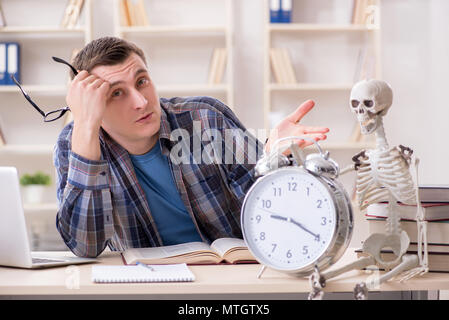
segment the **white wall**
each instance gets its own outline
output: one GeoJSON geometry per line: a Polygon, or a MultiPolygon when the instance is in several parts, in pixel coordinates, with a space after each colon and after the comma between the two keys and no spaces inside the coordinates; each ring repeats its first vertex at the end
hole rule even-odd
{"type": "Polygon", "coordinates": [[[441,0],[391,0],[383,1],[382,14],[383,38],[382,44],[383,78],[390,83],[394,91],[394,103],[385,121],[386,131],[391,144],[403,144],[411,147],[421,160],[420,173],[420,179],[422,183],[449,183],[449,171],[447,171],[446,159],[449,155],[447,139],[448,135],[446,130],[449,117],[448,102],[445,97],[449,88],[447,77],[449,70],[449,23],[447,17],[449,10],[449,1],[441,0]]]}
{"type": "MultiPolygon", "coordinates": [[[[449,73],[449,24],[447,17],[449,10],[449,0],[383,0],[381,16],[382,20],[382,54],[383,78],[390,83],[394,91],[394,103],[385,120],[386,132],[391,145],[403,144],[412,148],[421,159],[420,178],[422,183],[449,183],[449,171],[446,171],[446,159],[449,155],[446,140],[446,122],[449,117],[449,107],[445,96],[449,88],[446,78],[449,73]]],[[[249,129],[263,128],[263,41],[264,23],[263,0],[234,0],[235,46],[235,108],[238,115],[249,129]]],[[[93,29],[95,38],[113,34],[113,17],[111,0],[95,0],[93,7],[93,29]]],[[[322,0],[318,3],[310,0],[297,0],[293,3],[306,5],[303,15],[317,10],[308,6],[324,4],[329,5],[338,13],[341,4],[348,8],[348,0],[322,0]]],[[[321,18],[313,19],[329,19],[333,22],[339,22],[339,14],[329,17],[329,13],[324,11],[321,18]]],[[[34,18],[34,12],[24,12],[20,19],[34,18]]],[[[61,74],[59,65],[48,64],[56,74],[61,74]]],[[[61,6],[58,0],[54,10],[60,14],[61,6]]],[[[48,71],[47,66],[32,73],[44,70],[48,71]]],[[[41,45],[48,45],[44,40],[41,45]]],[[[328,59],[332,59],[331,52],[328,59]]],[[[327,44],[323,43],[324,50],[327,44]]],[[[36,46],[41,44],[37,41],[36,46]]]]}
{"type": "MultiPolygon", "coordinates": [[[[381,13],[382,25],[382,63],[383,78],[390,83],[394,91],[394,103],[385,120],[387,136],[391,145],[403,144],[412,148],[421,160],[420,173],[420,182],[429,184],[434,183],[449,183],[449,174],[446,163],[449,153],[446,128],[449,117],[449,104],[446,95],[449,90],[447,75],[449,75],[449,21],[446,16],[449,11],[449,0],[383,0],[381,13]]],[[[236,0],[234,12],[235,34],[235,104],[238,115],[249,128],[263,128],[262,108],[263,104],[263,2],[259,0],[236,0]]],[[[110,0],[96,0],[94,7],[94,37],[112,34],[112,13],[110,9],[110,0]]]]}

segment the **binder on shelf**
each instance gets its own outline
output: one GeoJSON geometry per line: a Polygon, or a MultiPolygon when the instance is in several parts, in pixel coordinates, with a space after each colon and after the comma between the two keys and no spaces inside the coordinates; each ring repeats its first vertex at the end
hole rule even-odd
{"type": "Polygon", "coordinates": [[[6,50],[7,44],[5,43],[0,43],[0,85],[5,85],[6,83],[7,72],[6,69],[7,63],[6,58],[7,60],[6,54],[6,50]]]}
{"type": "Polygon", "coordinates": [[[7,44],[7,50],[7,83],[5,84],[11,85],[15,85],[14,81],[12,80],[11,76],[14,76],[20,83],[20,48],[18,43],[12,42],[7,44]]]}
{"type": "Polygon", "coordinates": [[[279,23],[280,21],[280,13],[281,7],[280,0],[270,0],[270,23],[279,23]]]}
{"type": "Polygon", "coordinates": [[[280,9],[280,21],[278,22],[285,23],[290,23],[291,21],[292,4],[292,0],[281,0],[280,9]]]}
{"type": "Polygon", "coordinates": [[[18,43],[14,42],[2,42],[0,45],[0,85],[15,85],[11,77],[13,75],[20,82],[20,47],[18,43]]]}

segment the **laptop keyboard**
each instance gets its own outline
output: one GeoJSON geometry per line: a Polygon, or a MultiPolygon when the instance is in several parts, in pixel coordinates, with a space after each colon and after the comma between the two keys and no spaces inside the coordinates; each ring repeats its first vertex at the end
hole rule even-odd
{"type": "Polygon", "coordinates": [[[33,264],[50,263],[60,262],[64,262],[64,260],[51,259],[41,258],[32,258],[32,262],[33,264]]]}

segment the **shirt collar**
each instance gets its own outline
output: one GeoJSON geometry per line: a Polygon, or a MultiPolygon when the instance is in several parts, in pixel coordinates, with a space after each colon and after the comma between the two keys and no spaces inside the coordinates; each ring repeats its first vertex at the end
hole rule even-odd
{"type": "Polygon", "coordinates": [[[161,109],[161,117],[159,135],[159,139],[166,139],[170,141],[170,138],[172,130],[171,126],[168,119],[164,104],[162,102],[160,103],[161,109]]]}

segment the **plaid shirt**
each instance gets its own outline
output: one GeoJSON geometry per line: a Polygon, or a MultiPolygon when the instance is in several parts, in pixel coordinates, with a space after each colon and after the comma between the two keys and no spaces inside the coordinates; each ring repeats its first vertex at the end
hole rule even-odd
{"type": "MultiPolygon", "coordinates": [[[[191,97],[185,98],[160,99],[161,109],[161,122],[159,137],[162,153],[168,156],[170,169],[183,202],[203,240],[209,242],[221,237],[242,237],[240,225],[240,212],[245,194],[254,181],[254,166],[263,149],[262,144],[251,134],[243,136],[244,141],[235,139],[230,143],[225,143],[226,129],[239,129],[244,132],[245,128],[229,108],[217,100],[209,97],[191,97]],[[206,152],[213,140],[210,136],[213,132],[221,134],[222,141],[222,161],[217,161],[220,151],[206,152]],[[181,145],[176,137],[177,128],[189,133],[189,140],[184,139],[181,145]],[[175,156],[185,151],[183,160],[180,164],[175,156]],[[244,161],[239,161],[238,155],[243,155],[244,161]],[[175,159],[170,156],[170,151],[174,151],[175,159]],[[194,156],[200,154],[201,162],[194,156]]],[[[63,129],[56,144],[54,154],[54,163],[57,170],[57,194],[59,205],[56,221],[57,228],[67,246],[78,256],[96,257],[108,246],[113,250],[122,250],[132,247],[146,247],[163,245],[143,190],[139,184],[128,152],[111,138],[104,130],[100,131],[101,160],[95,161],[89,160],[71,151],[72,122],[63,129]]]]}

